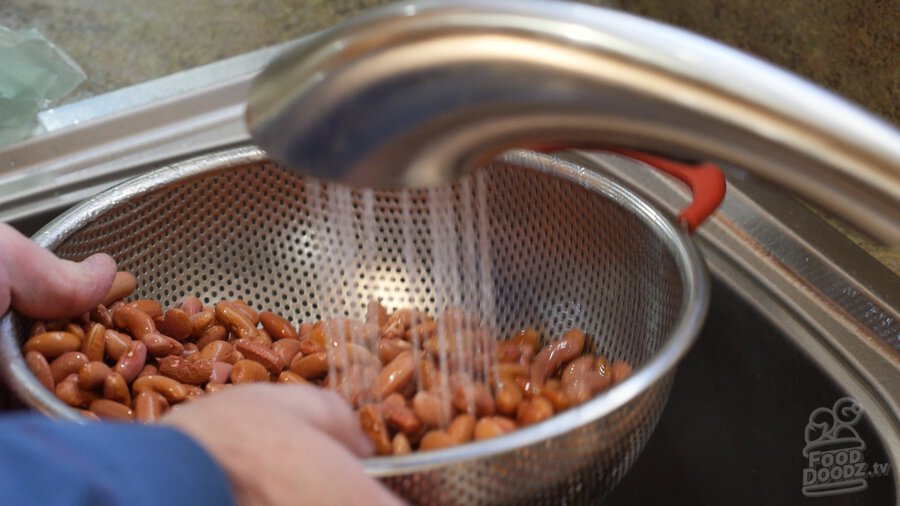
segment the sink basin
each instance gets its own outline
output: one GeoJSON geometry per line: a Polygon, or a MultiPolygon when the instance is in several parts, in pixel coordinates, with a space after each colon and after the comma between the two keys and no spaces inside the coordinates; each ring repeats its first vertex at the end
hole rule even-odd
{"type": "MultiPolygon", "coordinates": [[[[655,504],[684,505],[726,504],[735,505],[785,504],[848,505],[892,505],[898,502],[897,485],[892,475],[867,479],[867,490],[840,495],[811,498],[803,496],[803,470],[809,462],[803,454],[805,428],[811,413],[819,407],[829,407],[847,393],[785,338],[782,332],[769,323],[719,280],[713,284],[709,317],[699,339],[678,370],[668,404],[655,431],[635,465],[604,503],[617,506],[655,504]]],[[[885,446],[866,416],[855,426],[860,438],[866,443],[865,460],[868,464],[889,462],[885,446]]]]}

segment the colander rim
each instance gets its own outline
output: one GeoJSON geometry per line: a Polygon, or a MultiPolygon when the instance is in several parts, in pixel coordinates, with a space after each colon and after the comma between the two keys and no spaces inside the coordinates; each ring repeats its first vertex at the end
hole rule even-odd
{"type": "MultiPolygon", "coordinates": [[[[659,237],[676,260],[682,283],[682,304],[669,337],[645,363],[635,369],[630,377],[607,392],[542,422],[499,437],[436,451],[414,453],[406,456],[373,457],[363,460],[364,470],[372,476],[383,477],[402,475],[475,459],[495,456],[559,436],[610,414],[634,400],[675,368],[696,339],[706,315],[709,299],[709,283],[708,274],[699,252],[686,230],[644,199],[620,184],[573,162],[545,154],[517,149],[504,153],[495,162],[518,166],[562,178],[603,195],[634,214],[659,237]]],[[[52,249],[89,222],[109,210],[136,197],[191,177],[269,161],[265,153],[254,146],[239,146],[171,164],[124,182],[89,199],[65,212],[38,231],[32,238],[40,246],[52,249]]],[[[44,388],[26,367],[20,345],[13,321],[15,312],[9,311],[0,321],[0,367],[10,387],[23,401],[49,416],[83,424],[89,421],[44,388]]]]}

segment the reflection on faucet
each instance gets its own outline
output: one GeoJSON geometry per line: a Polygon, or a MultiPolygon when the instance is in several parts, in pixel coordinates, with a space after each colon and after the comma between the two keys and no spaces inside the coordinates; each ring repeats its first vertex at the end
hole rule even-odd
{"type": "Polygon", "coordinates": [[[382,187],[412,187],[442,185],[509,148],[560,145],[617,146],[736,164],[790,189],[886,241],[900,245],[900,135],[895,129],[819,88],[739,52],[682,31],[622,13],[586,5],[540,1],[492,2],[468,0],[460,2],[425,2],[395,5],[363,16],[287,52],[256,79],[246,116],[256,142],[279,162],[309,174],[356,185],[382,187]]]}

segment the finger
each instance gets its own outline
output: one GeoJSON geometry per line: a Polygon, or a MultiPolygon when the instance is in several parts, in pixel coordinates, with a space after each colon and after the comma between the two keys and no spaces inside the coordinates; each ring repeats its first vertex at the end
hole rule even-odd
{"type": "MultiPolygon", "coordinates": [[[[338,442],[332,439],[319,437],[306,440],[304,448],[306,452],[304,457],[314,461],[326,476],[341,476],[341,482],[348,486],[327,489],[327,497],[310,497],[316,504],[364,504],[384,506],[400,506],[404,503],[381,483],[367,476],[360,461],[338,442]]],[[[322,490],[321,486],[316,487],[317,483],[308,483],[303,489],[309,491],[322,490]]],[[[319,427],[309,427],[310,431],[316,431],[319,427]]]]}
{"type": "Polygon", "coordinates": [[[116,272],[116,264],[112,258],[104,254],[93,255],[79,263],[58,258],[51,252],[38,246],[8,225],[0,223],[0,313],[5,313],[10,306],[27,316],[43,319],[72,317],[88,311],[97,305],[109,289],[116,272]]]}
{"type": "Polygon", "coordinates": [[[307,423],[328,434],[346,447],[357,456],[362,457],[371,456],[375,450],[371,441],[362,431],[356,416],[346,401],[335,394],[308,385],[266,385],[266,395],[304,419],[307,423]]]}

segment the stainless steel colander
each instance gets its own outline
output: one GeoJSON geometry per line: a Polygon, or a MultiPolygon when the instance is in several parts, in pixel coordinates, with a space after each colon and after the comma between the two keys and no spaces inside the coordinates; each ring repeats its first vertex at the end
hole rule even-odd
{"type": "MultiPolygon", "coordinates": [[[[239,297],[299,321],[342,315],[363,316],[367,300],[377,296],[389,309],[411,305],[436,313],[455,299],[466,303],[467,287],[490,295],[497,335],[507,335],[529,324],[538,328],[546,339],[574,326],[587,330],[590,350],[635,364],[635,373],[622,384],[588,402],[538,424],[492,440],[409,456],[368,459],[366,468],[407,499],[420,504],[577,503],[597,501],[618,482],[643,448],[665,405],[677,361],[687,352],[704,318],[708,299],[708,280],[699,256],[685,231],[629,190],[582,167],[542,154],[515,150],[445,190],[375,191],[369,197],[349,188],[334,200],[320,182],[307,181],[272,164],[255,148],[238,148],[163,168],[114,188],[72,209],[39,232],[33,239],[65,258],[79,259],[96,252],[108,252],[139,278],[139,295],[171,304],[192,293],[208,301],[239,297]],[[475,228],[469,218],[489,227],[489,236],[480,237],[478,257],[489,259],[491,277],[465,267],[474,258],[465,238],[475,228]],[[447,293],[439,273],[468,277],[457,295],[447,293]],[[462,267],[447,272],[439,263],[450,259],[462,267]],[[436,230],[431,224],[436,217],[448,226],[436,230]],[[475,214],[458,213],[465,206],[474,206],[475,214]],[[366,230],[364,216],[377,226],[366,230]]],[[[79,415],[42,388],[26,367],[20,349],[29,322],[11,312],[0,323],[0,357],[7,382],[26,403],[54,417],[82,421],[79,415]]]]}

